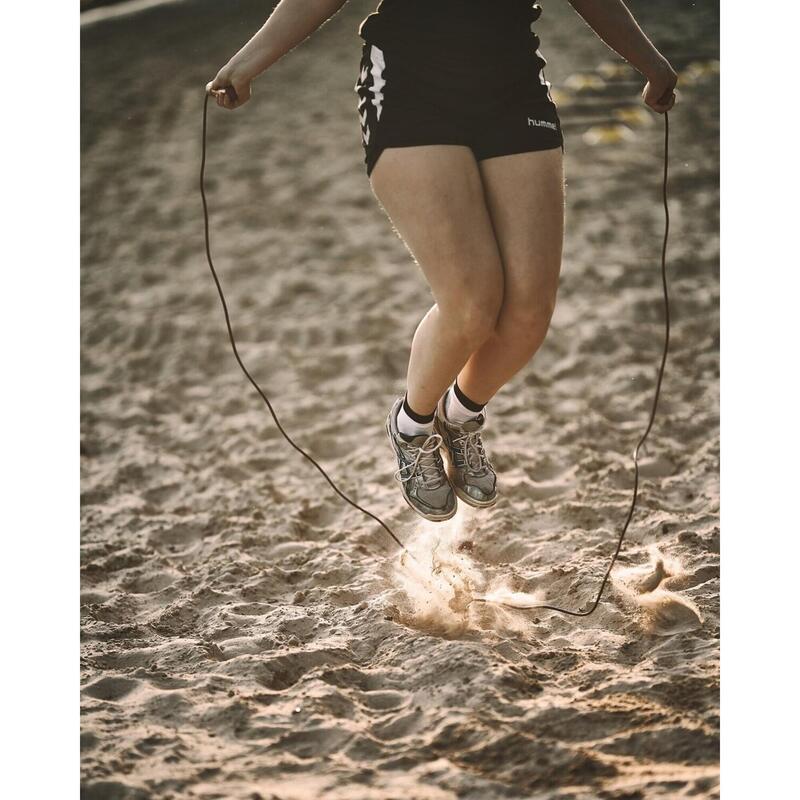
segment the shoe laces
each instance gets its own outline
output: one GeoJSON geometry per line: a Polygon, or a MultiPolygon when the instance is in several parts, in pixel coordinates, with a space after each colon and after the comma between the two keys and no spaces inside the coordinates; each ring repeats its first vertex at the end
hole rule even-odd
{"type": "Polygon", "coordinates": [[[402,447],[413,460],[399,468],[395,473],[395,478],[404,483],[418,477],[425,488],[432,489],[438,488],[444,480],[443,471],[439,449],[442,443],[442,437],[435,433],[428,436],[424,443],[418,446],[407,442],[403,443],[402,447]]]}
{"type": "Polygon", "coordinates": [[[466,431],[453,437],[452,444],[464,465],[472,474],[477,476],[485,474],[489,467],[489,461],[484,449],[480,430],[466,431]]]}

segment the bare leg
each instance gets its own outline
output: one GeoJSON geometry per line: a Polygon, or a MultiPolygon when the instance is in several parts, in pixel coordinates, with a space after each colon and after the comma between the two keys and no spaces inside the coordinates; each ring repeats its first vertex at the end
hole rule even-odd
{"type": "Polygon", "coordinates": [[[503,265],[487,207],[480,173],[472,152],[468,148],[454,145],[435,145],[418,147],[390,148],[383,152],[371,176],[373,191],[425,275],[436,302],[418,326],[412,344],[408,372],[408,402],[417,413],[426,414],[433,412],[439,399],[470,356],[494,331],[503,296],[503,265]]]}
{"type": "Polygon", "coordinates": [[[459,387],[475,402],[484,404],[532,358],[544,340],[555,305],[561,263],[564,221],[563,159],[561,149],[555,149],[487,159],[479,164],[489,210],[504,269],[504,295],[500,313],[492,333],[471,356],[458,376],[459,387]]]}

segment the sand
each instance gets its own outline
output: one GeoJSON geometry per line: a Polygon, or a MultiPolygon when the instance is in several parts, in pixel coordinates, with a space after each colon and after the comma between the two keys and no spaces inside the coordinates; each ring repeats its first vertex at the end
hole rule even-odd
{"type": "Polygon", "coordinates": [[[400,499],[383,425],[388,406],[402,389],[410,335],[431,300],[424,281],[374,201],[363,171],[354,93],[359,47],[355,27],[371,4],[357,1],[257,83],[253,102],[235,115],[211,109],[209,184],[215,250],[244,359],[271,395],[283,423],[356,498],[394,526],[421,562],[401,561],[391,540],[372,522],[339,502],[316,472],[285,444],[231,357],[204,255],[197,183],[202,85],[257,25],[265,3],[203,1],[165,6],[82,28],[82,788],[86,798],[332,798],[336,800],[480,798],[710,798],[718,796],[719,575],[717,22],[709,12],[632,4],[682,74],[683,101],[672,116],[672,348],[659,414],[644,455],[640,503],[611,585],[597,613],[584,621],[478,602],[475,597],[584,604],[591,601],[631,499],[630,454],[649,412],[662,333],[658,261],[663,221],[659,203],[662,126],[638,105],[639,79],[612,59],[566,4],[549,3],[539,26],[567,137],[568,225],[562,284],[551,332],[534,362],[495,398],[486,444],[500,473],[501,501],[490,511],[465,510],[442,526],[417,520],[400,499]]]}

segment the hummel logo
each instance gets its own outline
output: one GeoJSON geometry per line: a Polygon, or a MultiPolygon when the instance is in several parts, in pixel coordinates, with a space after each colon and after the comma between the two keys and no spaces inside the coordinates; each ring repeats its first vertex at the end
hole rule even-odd
{"type": "Polygon", "coordinates": [[[527,121],[530,127],[545,127],[550,129],[556,131],[558,130],[558,126],[554,123],[549,121],[533,119],[529,117],[527,121]]]}

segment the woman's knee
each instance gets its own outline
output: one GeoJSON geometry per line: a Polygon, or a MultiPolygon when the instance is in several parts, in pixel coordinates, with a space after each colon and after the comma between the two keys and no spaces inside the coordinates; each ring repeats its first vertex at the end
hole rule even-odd
{"type": "Polygon", "coordinates": [[[556,304],[556,290],[542,290],[523,296],[506,298],[497,320],[496,330],[499,335],[510,337],[517,341],[528,341],[537,346],[543,341],[549,328],[556,304]]]}
{"type": "Polygon", "coordinates": [[[467,347],[476,348],[494,333],[502,307],[503,292],[502,279],[474,287],[468,287],[470,291],[460,293],[458,297],[453,297],[447,302],[439,304],[440,313],[445,324],[452,333],[461,338],[467,347]]]}

